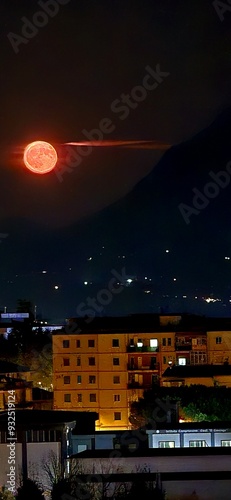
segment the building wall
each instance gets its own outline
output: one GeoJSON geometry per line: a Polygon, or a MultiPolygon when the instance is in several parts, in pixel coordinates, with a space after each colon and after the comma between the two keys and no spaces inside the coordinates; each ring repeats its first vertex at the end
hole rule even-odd
{"type": "Polygon", "coordinates": [[[80,410],[95,411],[99,413],[99,419],[96,423],[96,429],[123,429],[128,427],[128,377],[127,368],[126,335],[120,334],[81,334],[79,335],[55,335],[53,339],[54,397],[54,408],[59,409],[73,409],[80,410]],[[69,366],[65,366],[65,359],[69,359],[69,366]],[[70,377],[70,380],[65,384],[65,377],[70,377]],[[63,340],[66,346],[69,340],[69,347],[64,347],[63,340]],[[68,393],[70,401],[65,400],[68,393]]]}
{"type": "MultiPolygon", "coordinates": [[[[169,386],[173,384],[170,379],[163,379],[162,374],[172,364],[178,363],[195,364],[216,363],[223,364],[225,360],[231,364],[231,332],[207,332],[207,338],[205,332],[167,332],[119,333],[100,333],[58,334],[53,336],[54,404],[54,409],[69,409],[95,411],[99,413],[99,419],[96,423],[97,430],[124,429],[130,429],[128,404],[142,396],[144,390],[152,387],[152,384],[159,381],[161,385],[169,386]],[[120,413],[120,420],[115,420],[115,412],[120,413]],[[95,365],[91,364],[90,358],[95,358],[95,365]],[[68,383],[64,383],[64,377],[71,379],[68,383]],[[152,341],[156,341],[156,347],[151,347],[152,341]],[[69,358],[70,362],[66,366],[64,360],[69,358]],[[115,383],[115,376],[119,377],[119,383],[115,383]],[[113,362],[116,357],[119,363],[113,362]],[[62,345],[64,340],[67,347],[62,345]],[[137,343],[141,341],[141,348],[137,343]]],[[[184,379],[187,385],[198,383],[208,386],[213,386],[214,382],[231,388],[231,376],[219,376],[214,379],[209,377],[191,378],[184,379]]],[[[182,382],[174,381],[173,385],[178,385],[182,382]]]]}
{"type": "MultiPolygon", "coordinates": [[[[162,486],[166,493],[167,500],[191,500],[199,498],[201,500],[230,500],[231,479],[222,480],[218,477],[214,478],[214,475],[226,471],[228,476],[230,469],[230,456],[226,455],[212,456],[214,455],[200,456],[199,454],[192,456],[165,456],[143,457],[128,457],[102,458],[78,458],[86,474],[99,474],[102,478],[102,474],[106,474],[107,481],[112,492],[117,483],[110,483],[110,475],[108,480],[108,474],[113,473],[133,473],[138,481],[137,474],[143,470],[148,469],[153,473],[157,473],[162,482],[162,486]],[[196,472],[209,475],[211,479],[192,479],[183,475],[196,472]],[[173,479],[163,480],[164,473],[174,473],[179,474],[177,481],[173,479]]],[[[123,479],[120,475],[121,484],[123,485],[123,479]]]]}
{"type": "Polygon", "coordinates": [[[215,364],[223,364],[225,361],[231,364],[231,331],[207,331],[208,347],[208,362],[215,364]]]}

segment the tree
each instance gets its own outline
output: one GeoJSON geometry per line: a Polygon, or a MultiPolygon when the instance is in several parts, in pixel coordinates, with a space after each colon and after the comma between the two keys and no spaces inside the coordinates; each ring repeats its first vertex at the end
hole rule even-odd
{"type": "Polygon", "coordinates": [[[15,498],[13,494],[4,486],[2,487],[2,491],[0,491],[0,500],[14,500],[15,498]]]}
{"type": "Polygon", "coordinates": [[[32,481],[31,479],[28,479],[23,482],[22,486],[18,488],[16,498],[18,500],[45,500],[45,498],[42,491],[39,487],[36,482],[32,481]]]}
{"type": "Polygon", "coordinates": [[[189,385],[191,386],[171,387],[160,387],[145,392],[142,398],[138,401],[132,403],[130,413],[130,420],[134,428],[140,427],[145,425],[154,428],[160,423],[169,422],[168,416],[174,414],[174,405],[178,405],[179,409],[180,417],[195,421],[227,421],[231,420],[231,389],[229,388],[216,386],[212,387],[208,387],[201,385],[189,385]]]}

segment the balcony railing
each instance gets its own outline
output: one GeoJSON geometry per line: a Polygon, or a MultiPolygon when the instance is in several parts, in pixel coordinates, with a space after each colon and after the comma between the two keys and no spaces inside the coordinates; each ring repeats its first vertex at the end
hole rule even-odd
{"type": "Polygon", "coordinates": [[[175,346],[175,350],[178,351],[188,351],[192,350],[192,343],[184,343],[176,342],[175,346]]]}
{"type": "Polygon", "coordinates": [[[159,363],[155,363],[154,365],[148,364],[150,365],[145,365],[139,366],[136,362],[135,364],[131,363],[128,363],[127,366],[127,370],[130,371],[146,371],[144,370],[151,371],[158,371],[160,366],[159,363]]]}
{"type": "Polygon", "coordinates": [[[138,347],[137,345],[133,344],[134,345],[129,344],[128,346],[127,344],[127,352],[157,352],[159,351],[159,347],[152,347],[145,345],[141,346],[143,347],[138,347]]]}

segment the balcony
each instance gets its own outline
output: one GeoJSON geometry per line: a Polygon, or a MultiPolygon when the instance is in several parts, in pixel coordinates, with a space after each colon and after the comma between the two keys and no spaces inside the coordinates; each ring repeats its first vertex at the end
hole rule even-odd
{"type": "Polygon", "coordinates": [[[135,372],[141,371],[139,372],[148,371],[159,371],[160,366],[159,363],[156,363],[151,366],[151,364],[147,365],[138,366],[138,364],[137,363],[133,364],[134,363],[128,363],[127,366],[127,370],[130,371],[137,371],[135,372]]]}
{"type": "Polygon", "coordinates": [[[176,342],[175,345],[175,350],[178,351],[188,351],[192,350],[192,344],[191,342],[187,343],[180,342],[176,342]]]}
{"type": "Polygon", "coordinates": [[[151,347],[147,345],[143,345],[142,347],[138,347],[137,345],[133,344],[134,345],[129,344],[128,346],[127,344],[127,352],[159,352],[159,347],[151,347]]]}

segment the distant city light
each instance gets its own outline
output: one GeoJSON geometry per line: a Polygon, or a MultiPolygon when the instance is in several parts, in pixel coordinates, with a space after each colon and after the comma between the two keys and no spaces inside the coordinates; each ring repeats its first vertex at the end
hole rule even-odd
{"type": "Polygon", "coordinates": [[[147,278],[149,277],[145,276],[145,280],[149,279],[147,278]]]}
{"type": "Polygon", "coordinates": [[[196,297],[195,295],[194,299],[198,299],[197,295],[196,297]]]}
{"type": "Polygon", "coordinates": [[[167,253],[169,253],[169,250],[167,249],[164,251],[167,253]]]}
{"type": "Polygon", "coordinates": [[[58,290],[59,288],[58,284],[57,286],[56,284],[54,287],[55,290],[58,290]]]}
{"type": "Polygon", "coordinates": [[[225,256],[225,260],[230,260],[230,257],[229,256],[225,256]]]}
{"type": "Polygon", "coordinates": [[[84,285],[88,285],[88,281],[84,281],[84,285]]]}
{"type": "Polygon", "coordinates": [[[151,293],[151,290],[144,290],[144,293],[148,294],[151,293]]]}
{"type": "Polygon", "coordinates": [[[173,277],[173,281],[176,281],[178,279],[174,278],[173,277]]]}
{"type": "Polygon", "coordinates": [[[44,270],[43,269],[42,274],[46,274],[47,272],[48,271],[44,270]]]}
{"type": "Polygon", "coordinates": [[[92,259],[92,257],[90,257],[86,260],[91,261],[92,259]]]}
{"type": "Polygon", "coordinates": [[[186,297],[187,299],[187,295],[183,295],[184,300],[186,297]]]}
{"type": "Polygon", "coordinates": [[[133,280],[130,278],[128,278],[127,281],[127,283],[130,283],[128,284],[132,283],[133,280]]]}

